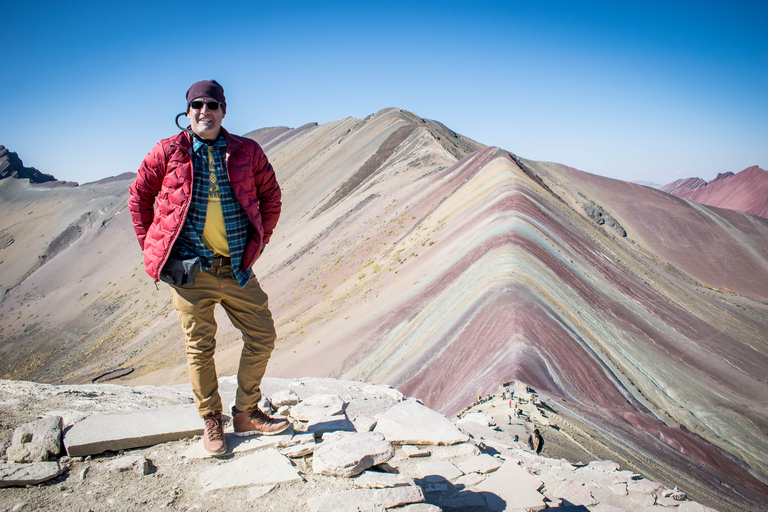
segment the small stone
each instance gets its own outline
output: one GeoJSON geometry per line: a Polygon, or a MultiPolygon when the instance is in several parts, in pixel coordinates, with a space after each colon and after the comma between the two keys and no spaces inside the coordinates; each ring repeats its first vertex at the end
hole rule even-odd
{"type": "Polygon", "coordinates": [[[430,456],[431,451],[412,445],[403,445],[402,448],[407,457],[411,458],[422,457],[426,457],[430,456]]]}
{"type": "Polygon", "coordinates": [[[284,456],[291,458],[298,458],[303,457],[309,455],[313,453],[316,445],[314,444],[304,443],[306,444],[300,444],[288,447],[279,451],[284,456]]]}
{"type": "Polygon", "coordinates": [[[20,463],[28,463],[48,461],[49,457],[49,453],[47,449],[37,444],[30,442],[22,444],[12,445],[6,450],[6,455],[9,461],[20,463]]]}
{"type": "Polygon", "coordinates": [[[375,419],[365,416],[357,415],[352,421],[355,427],[355,430],[359,432],[365,432],[372,431],[375,427],[377,423],[375,419]]]}
{"type": "Polygon", "coordinates": [[[282,390],[273,394],[270,398],[273,405],[277,407],[286,406],[291,406],[295,405],[299,403],[299,397],[294,391],[290,390],[282,390]]]}
{"type": "Polygon", "coordinates": [[[121,472],[126,472],[131,471],[141,476],[149,474],[149,461],[142,456],[122,456],[105,464],[106,469],[110,471],[121,472]]]}

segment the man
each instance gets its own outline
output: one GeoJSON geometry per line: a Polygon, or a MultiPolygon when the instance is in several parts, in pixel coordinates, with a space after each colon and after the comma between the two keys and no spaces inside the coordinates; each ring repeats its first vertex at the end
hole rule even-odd
{"type": "Polygon", "coordinates": [[[538,429],[534,429],[533,434],[529,435],[528,442],[529,447],[533,450],[539,455],[543,449],[544,441],[538,429]]]}
{"type": "Polygon", "coordinates": [[[186,340],[186,354],[195,403],[205,424],[203,446],[210,455],[223,455],[227,449],[222,423],[222,405],[214,362],[216,323],[214,319],[214,304],[221,304],[234,326],[242,332],[243,346],[238,373],[238,386],[235,405],[232,410],[235,435],[276,434],[290,426],[287,420],[270,418],[257,407],[261,399],[260,384],[277,337],[266,296],[250,269],[269,241],[281,212],[281,193],[273,169],[262,149],[253,140],[232,135],[221,126],[226,113],[226,102],[223,89],[214,79],[195,83],[188,89],[186,115],[191,125],[179,134],[159,142],[145,158],[130,189],[129,208],[139,243],[143,251],[146,271],[155,281],[162,280],[171,284],[173,300],[186,340]]]}

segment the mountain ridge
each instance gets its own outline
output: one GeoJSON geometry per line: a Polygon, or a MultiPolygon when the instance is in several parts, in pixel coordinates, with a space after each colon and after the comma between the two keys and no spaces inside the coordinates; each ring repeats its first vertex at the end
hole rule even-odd
{"type": "MultiPolygon", "coordinates": [[[[762,427],[768,417],[762,368],[768,363],[768,263],[768,222],[762,218],[698,204],[649,188],[584,173],[562,165],[522,159],[505,150],[454,137],[453,132],[397,109],[385,109],[364,119],[344,118],[327,124],[250,132],[266,148],[283,190],[284,213],[271,243],[253,269],[270,295],[280,338],[268,370],[269,375],[333,377],[393,385],[445,414],[455,414],[478,395],[492,392],[499,382],[517,379],[528,383],[586,423],[594,426],[612,448],[687,469],[693,477],[728,495],[764,496],[768,444],[762,427]],[[625,230],[626,237],[609,227],[608,216],[625,230]],[[601,213],[589,216],[585,204],[601,213]]],[[[183,345],[166,287],[157,288],[144,276],[142,260],[125,206],[129,176],[67,190],[38,190],[20,182],[0,186],[2,214],[8,223],[0,238],[16,240],[0,252],[4,298],[0,305],[4,378],[82,382],[118,367],[136,370],[120,381],[131,385],[186,381],[183,345]],[[70,228],[69,244],[37,268],[27,256],[47,254],[54,240],[70,228]],[[107,267],[91,255],[110,258],[107,267]]],[[[239,352],[237,336],[220,311],[217,364],[223,374],[234,373],[239,352]]]]}
{"type": "Polygon", "coordinates": [[[707,205],[736,210],[766,218],[768,218],[768,172],[755,165],[747,168],[735,174],[731,172],[719,173],[710,183],[698,178],[690,178],[677,180],[662,187],[663,191],[707,205]]]}

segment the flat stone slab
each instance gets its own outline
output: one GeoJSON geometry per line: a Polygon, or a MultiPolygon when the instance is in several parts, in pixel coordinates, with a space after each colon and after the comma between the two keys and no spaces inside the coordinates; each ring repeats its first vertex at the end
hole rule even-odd
{"type": "Polygon", "coordinates": [[[469,437],[461,432],[454,423],[449,420],[443,415],[436,412],[413,400],[407,400],[397,404],[384,413],[377,416],[377,424],[374,431],[382,433],[388,441],[394,444],[441,445],[452,445],[468,441],[469,437]]]}
{"type": "Polygon", "coordinates": [[[301,421],[312,422],[330,416],[342,414],[346,403],[339,395],[329,394],[316,394],[300,402],[291,408],[291,416],[301,421]]]}
{"type": "MultiPolygon", "coordinates": [[[[225,437],[227,444],[227,454],[236,453],[240,453],[269,448],[282,448],[294,444],[292,428],[284,433],[270,436],[260,435],[245,437],[235,436],[233,432],[225,432],[225,437]]],[[[212,458],[213,456],[204,451],[202,439],[188,448],[181,456],[192,459],[212,458]]]]}
{"type": "Polygon", "coordinates": [[[300,481],[301,477],[288,458],[282,455],[275,448],[270,448],[238,458],[234,460],[209,469],[199,475],[203,488],[203,493],[218,489],[231,488],[247,486],[257,486],[268,485],[286,482],[300,481]]]}
{"type": "Polygon", "coordinates": [[[446,480],[451,481],[463,475],[464,473],[452,463],[445,461],[431,461],[418,463],[417,466],[423,478],[427,482],[442,482],[446,480]]]}
{"type": "Polygon", "coordinates": [[[479,473],[484,474],[492,472],[498,469],[504,462],[488,454],[481,454],[479,456],[457,463],[457,467],[466,474],[467,473],[479,473]]]}
{"type": "Polygon", "coordinates": [[[543,486],[542,481],[529,474],[523,467],[512,461],[507,461],[495,472],[482,482],[477,484],[476,488],[487,492],[486,501],[489,509],[498,512],[506,510],[530,509],[537,510],[544,508],[544,496],[537,490],[543,486]]]}
{"type": "Polygon", "coordinates": [[[382,434],[374,432],[355,433],[339,432],[328,435],[326,439],[314,449],[312,465],[313,473],[348,477],[356,475],[373,466],[389,461],[395,454],[394,449],[390,443],[384,439],[382,434]]]}
{"type": "Polygon", "coordinates": [[[45,482],[62,474],[66,468],[55,461],[37,462],[27,464],[5,463],[0,465],[0,487],[35,485],[41,483],[45,482]]]}
{"type": "Polygon", "coordinates": [[[310,498],[307,502],[310,512],[367,511],[387,509],[411,503],[420,503],[425,501],[422,489],[415,486],[407,486],[382,489],[359,489],[346,491],[310,498]]]}
{"type": "Polygon", "coordinates": [[[408,458],[426,457],[430,456],[431,451],[412,445],[403,445],[402,449],[408,458]]]}
{"type": "Polygon", "coordinates": [[[75,424],[64,433],[63,443],[69,456],[83,456],[99,454],[105,451],[115,451],[147,446],[176,440],[202,434],[204,425],[195,406],[192,404],[137,411],[93,414],[75,424]]]}
{"type": "Polygon", "coordinates": [[[365,471],[355,478],[354,482],[357,487],[366,488],[382,488],[406,486],[413,486],[415,483],[413,478],[403,474],[385,473],[374,471],[365,471]]]}
{"type": "Polygon", "coordinates": [[[314,434],[314,436],[318,438],[323,436],[323,434],[331,432],[340,431],[355,432],[356,430],[355,426],[348,418],[345,414],[337,414],[339,415],[330,416],[318,419],[309,423],[307,427],[307,432],[314,434]]]}

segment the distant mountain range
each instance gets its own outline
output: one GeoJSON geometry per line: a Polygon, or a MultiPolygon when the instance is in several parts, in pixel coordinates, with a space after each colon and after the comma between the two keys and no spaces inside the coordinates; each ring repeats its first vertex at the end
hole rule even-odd
{"type": "Polygon", "coordinates": [[[21,160],[15,152],[11,152],[0,144],[0,180],[9,177],[14,177],[20,179],[27,179],[32,183],[43,183],[57,180],[51,175],[45,174],[33,167],[25,167],[21,160]]]}
{"type": "MultiPolygon", "coordinates": [[[[632,459],[635,469],[670,487],[678,484],[690,495],[721,510],[767,510],[768,496],[768,219],[697,203],[655,189],[585,173],[562,165],[533,161],[463,137],[441,124],[392,107],[362,119],[349,117],[321,125],[268,128],[246,134],[264,146],[283,189],[283,213],[272,240],[254,270],[269,297],[280,337],[267,374],[278,377],[319,376],[388,384],[446,414],[454,414],[509,379],[524,382],[600,439],[607,451],[599,457],[632,459]]],[[[0,289],[0,378],[58,383],[85,383],[115,369],[134,368],[121,384],[173,384],[187,381],[183,339],[166,285],[155,286],[146,275],[126,205],[131,174],[73,188],[0,179],[0,289]]],[[[219,311],[217,367],[222,374],[235,374],[241,346],[225,315],[219,311]]]]}
{"type": "Polygon", "coordinates": [[[729,172],[719,174],[716,178],[709,182],[696,178],[679,179],[662,187],[662,191],[681,197],[695,201],[702,204],[736,210],[768,218],[768,172],[757,166],[752,166],[736,174],[729,172]]]}

